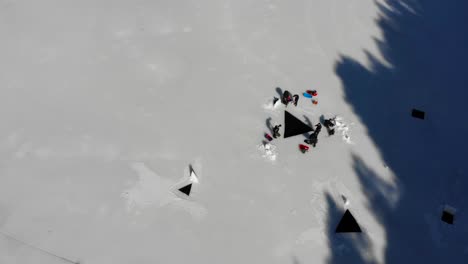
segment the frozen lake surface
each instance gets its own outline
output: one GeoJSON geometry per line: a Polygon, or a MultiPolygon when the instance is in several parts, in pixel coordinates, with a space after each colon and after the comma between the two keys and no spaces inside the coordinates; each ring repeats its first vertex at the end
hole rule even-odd
{"type": "MultiPolygon", "coordinates": [[[[108,1],[17,1],[0,1],[0,120],[0,264],[65,263],[97,264],[202,263],[245,264],[358,263],[354,256],[371,263],[386,263],[399,258],[393,247],[401,242],[402,247],[412,249],[411,228],[403,223],[408,211],[415,212],[414,232],[430,234],[423,247],[414,249],[414,254],[428,254],[421,259],[442,263],[431,254],[450,255],[453,261],[468,257],[467,221],[463,191],[466,185],[466,142],[453,139],[443,129],[448,116],[459,122],[451,125],[459,139],[468,130],[464,116],[433,110],[427,95],[413,106],[408,88],[393,92],[371,90],[383,84],[405,86],[412,69],[401,67],[382,47],[388,39],[388,28],[410,37],[392,43],[419,43],[409,27],[383,27],[379,21],[386,12],[422,22],[429,35],[443,35],[451,20],[434,25],[421,13],[438,7],[413,1],[331,0],[289,1],[270,0],[264,1],[108,1]],[[329,137],[323,128],[316,146],[303,155],[298,148],[305,135],[272,140],[271,145],[263,146],[264,133],[270,133],[267,123],[284,125],[285,105],[272,103],[277,87],[300,95],[298,106],[289,105],[286,110],[305,123],[317,124],[322,116],[338,116],[336,134],[329,137]],[[406,158],[415,146],[425,146],[429,137],[448,138],[447,146],[440,142],[433,145],[443,158],[406,158]],[[364,232],[358,234],[336,235],[332,232],[346,209],[350,210],[364,232]],[[426,188],[422,192],[402,176],[419,170],[404,162],[429,166],[435,177],[418,175],[426,188]],[[445,203],[457,207],[458,226],[441,225],[439,212],[445,203]],[[383,137],[375,130],[377,119],[366,114],[382,112],[382,123],[390,122],[395,131],[383,137]],[[414,120],[408,115],[412,107],[423,107],[428,113],[428,121],[414,120]],[[424,140],[412,142],[403,131],[417,121],[421,121],[409,136],[423,135],[424,140]],[[404,211],[400,211],[402,198],[416,194],[420,196],[404,211]],[[301,94],[310,88],[318,91],[316,106],[301,94]],[[177,190],[192,182],[190,198],[177,190]],[[389,227],[400,226],[402,234],[395,238],[389,232],[389,227]],[[372,172],[373,177],[363,183],[363,171],[372,172]],[[454,178],[443,180],[441,172],[446,172],[454,178]],[[356,86],[371,89],[367,92],[353,90],[356,86]],[[382,145],[382,138],[390,138],[391,145],[382,145]],[[456,160],[447,158],[455,147],[456,160]],[[376,207],[385,211],[383,221],[376,207]],[[189,164],[197,176],[190,176],[189,164]],[[391,97],[398,103],[388,104],[391,97]]],[[[466,113],[466,93],[456,93],[466,79],[460,77],[452,83],[452,97],[444,93],[439,99],[440,106],[450,106],[453,97],[457,113],[466,113]]],[[[466,38],[460,37],[456,45],[443,48],[466,59],[466,38]]],[[[451,17],[460,17],[465,7],[447,5],[446,10],[461,10],[451,17]]],[[[410,254],[398,263],[416,263],[410,254]]],[[[461,66],[454,76],[468,76],[461,66]]],[[[426,71],[421,77],[436,75],[426,71]]],[[[414,59],[415,63],[432,64],[414,59]]]]}

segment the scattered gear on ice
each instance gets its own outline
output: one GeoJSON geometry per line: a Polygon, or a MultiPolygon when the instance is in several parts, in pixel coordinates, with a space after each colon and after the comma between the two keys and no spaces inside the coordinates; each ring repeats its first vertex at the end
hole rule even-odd
{"type": "Polygon", "coordinates": [[[275,98],[270,98],[272,99],[268,99],[263,105],[263,109],[273,111],[279,108],[281,104],[281,99],[280,101],[277,97],[275,101],[275,98]]]}
{"type": "Polygon", "coordinates": [[[267,144],[262,144],[258,146],[258,148],[262,154],[262,157],[267,159],[268,160],[273,162],[276,160],[277,156],[276,146],[269,143],[265,143],[267,144]]]}

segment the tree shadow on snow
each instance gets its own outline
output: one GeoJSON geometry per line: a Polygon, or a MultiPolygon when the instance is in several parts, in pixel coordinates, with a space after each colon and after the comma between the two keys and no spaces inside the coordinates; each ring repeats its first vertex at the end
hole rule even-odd
{"type": "MultiPolygon", "coordinates": [[[[468,124],[466,120],[468,92],[468,71],[466,65],[468,61],[468,15],[468,2],[451,0],[441,2],[437,1],[393,1],[387,0],[384,5],[377,3],[381,15],[376,21],[383,31],[383,39],[376,41],[383,57],[388,63],[382,62],[370,53],[366,52],[369,63],[366,67],[350,57],[342,56],[335,66],[336,73],[341,79],[346,99],[366,127],[370,138],[379,150],[384,164],[388,166],[385,173],[393,173],[395,178],[393,183],[382,180],[384,175],[380,175],[366,164],[366,157],[353,156],[353,168],[361,185],[362,191],[367,197],[367,206],[384,230],[386,238],[386,247],[384,253],[384,263],[463,263],[468,256],[468,197],[464,194],[468,188],[466,153],[468,146],[464,138],[468,133],[468,124]],[[458,209],[454,226],[440,222],[441,208],[446,203],[458,209]],[[414,107],[426,112],[426,120],[411,118],[411,111],[414,107]]],[[[371,244],[357,239],[337,238],[333,228],[343,213],[337,211],[335,202],[327,195],[329,210],[329,236],[331,253],[328,263],[375,263],[374,258],[365,257],[363,252],[372,252],[371,244]]],[[[362,227],[365,233],[365,222],[361,221],[362,227]]]]}
{"type": "Polygon", "coordinates": [[[338,224],[343,216],[345,209],[339,206],[331,196],[329,193],[325,193],[325,198],[328,206],[327,210],[328,214],[327,221],[327,227],[326,231],[328,235],[328,244],[333,253],[333,259],[334,263],[374,263],[365,261],[365,256],[362,252],[367,250],[370,247],[367,236],[363,233],[334,233],[338,224]]]}

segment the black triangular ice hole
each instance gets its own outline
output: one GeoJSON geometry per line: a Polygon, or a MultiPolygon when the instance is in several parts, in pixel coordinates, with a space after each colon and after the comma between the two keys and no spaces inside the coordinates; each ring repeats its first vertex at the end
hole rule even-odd
{"type": "Polygon", "coordinates": [[[284,138],[285,138],[302,134],[309,132],[313,130],[310,126],[307,125],[287,111],[285,111],[285,119],[284,138]]]}
{"type": "Polygon", "coordinates": [[[190,185],[187,185],[179,189],[179,191],[187,195],[188,196],[190,195],[192,184],[188,184],[190,185]]]}
{"type": "Polygon", "coordinates": [[[362,232],[361,229],[356,220],[352,215],[349,210],[346,210],[346,211],[343,216],[338,225],[335,232],[338,233],[358,232],[362,232]]]}

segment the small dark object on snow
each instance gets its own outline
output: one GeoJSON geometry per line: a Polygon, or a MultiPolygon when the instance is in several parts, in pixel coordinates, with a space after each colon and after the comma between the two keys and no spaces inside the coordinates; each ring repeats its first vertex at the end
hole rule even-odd
{"type": "Polygon", "coordinates": [[[330,135],[334,135],[335,131],[335,125],[336,123],[334,118],[329,118],[331,119],[327,119],[324,121],[324,125],[327,129],[328,134],[330,135]]]}
{"type": "Polygon", "coordinates": [[[282,103],[286,105],[287,107],[287,104],[293,100],[292,95],[289,91],[285,90],[282,97],[282,103]]]}
{"type": "Polygon", "coordinates": [[[414,109],[412,111],[412,116],[416,118],[423,119],[424,121],[425,117],[425,112],[420,110],[414,109]]]}
{"type": "Polygon", "coordinates": [[[309,137],[309,139],[304,140],[304,142],[315,147],[318,142],[317,133],[313,132],[315,133],[312,133],[309,137]]]}
{"type": "Polygon", "coordinates": [[[442,214],[441,220],[444,222],[448,223],[449,224],[453,224],[454,222],[454,214],[452,214],[452,213],[445,210],[444,210],[442,214]]]}
{"type": "Polygon", "coordinates": [[[324,126],[327,127],[333,127],[335,126],[335,122],[334,118],[329,118],[331,119],[326,119],[324,122],[324,126]]]}
{"type": "Polygon", "coordinates": [[[280,98],[274,97],[273,101],[273,105],[277,104],[276,103],[279,99],[280,98]]]}
{"type": "Polygon", "coordinates": [[[276,125],[275,127],[274,125],[273,132],[273,137],[276,138],[281,136],[279,132],[281,125],[276,125]]]}
{"type": "Polygon", "coordinates": [[[345,206],[348,202],[347,198],[343,195],[341,193],[341,197],[343,201],[345,204],[345,206]]]}
{"type": "Polygon", "coordinates": [[[273,139],[268,133],[265,133],[265,138],[269,140],[270,141],[274,140],[273,139]]]}
{"type": "Polygon", "coordinates": [[[342,218],[337,226],[336,231],[334,232],[338,233],[361,232],[362,232],[360,227],[356,220],[352,215],[349,210],[348,211],[347,209],[342,218]]]}
{"type": "Polygon", "coordinates": [[[297,94],[293,96],[293,102],[294,106],[297,106],[299,98],[299,94],[298,96],[297,94]]]}
{"type": "Polygon", "coordinates": [[[318,134],[317,135],[317,137],[320,132],[322,127],[321,123],[318,123],[316,126],[315,131],[314,129],[314,133],[318,134]]]}

